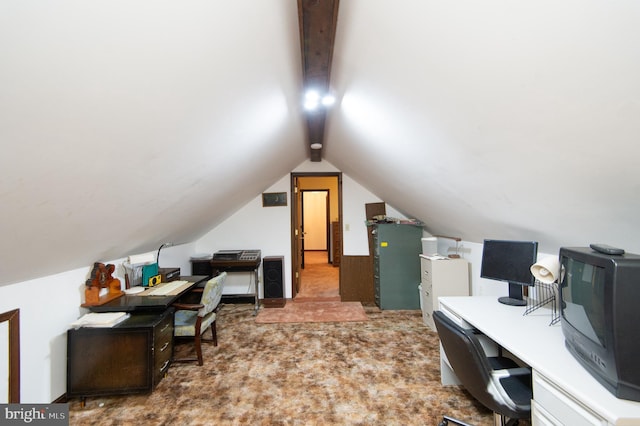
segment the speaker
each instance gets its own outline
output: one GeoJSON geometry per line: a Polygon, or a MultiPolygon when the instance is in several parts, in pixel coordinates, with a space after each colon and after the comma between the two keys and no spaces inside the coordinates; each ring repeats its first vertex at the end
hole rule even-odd
{"type": "Polygon", "coordinates": [[[203,260],[197,260],[191,259],[191,263],[192,275],[197,276],[199,275],[211,277],[213,276],[213,272],[211,263],[211,259],[203,260]]]}
{"type": "Polygon", "coordinates": [[[284,256],[263,257],[263,281],[264,297],[263,302],[265,307],[282,307],[285,305],[284,290],[284,273],[283,275],[284,260],[284,256]]]}

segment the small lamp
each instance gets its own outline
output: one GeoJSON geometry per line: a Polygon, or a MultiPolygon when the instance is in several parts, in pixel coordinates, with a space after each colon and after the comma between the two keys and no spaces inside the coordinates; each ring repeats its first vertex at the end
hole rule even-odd
{"type": "Polygon", "coordinates": [[[560,275],[560,265],[559,261],[557,257],[551,256],[544,258],[532,265],[530,268],[532,275],[539,281],[546,284],[550,284],[554,282],[559,279],[560,275]]]}
{"type": "Polygon", "coordinates": [[[536,284],[536,289],[537,303],[530,303],[530,299],[528,299],[527,309],[525,311],[525,315],[543,306],[548,303],[551,303],[551,313],[552,319],[550,325],[556,324],[560,319],[558,312],[558,308],[557,304],[559,300],[556,295],[558,288],[554,283],[561,280],[562,271],[560,263],[557,257],[551,256],[542,259],[533,264],[530,268],[531,273],[540,284],[536,284]]]}
{"type": "Polygon", "coordinates": [[[169,247],[173,245],[173,243],[169,242],[165,243],[163,243],[159,248],[157,253],[156,262],[158,265],[159,268],[160,251],[161,253],[162,248],[167,247],[169,247]]]}

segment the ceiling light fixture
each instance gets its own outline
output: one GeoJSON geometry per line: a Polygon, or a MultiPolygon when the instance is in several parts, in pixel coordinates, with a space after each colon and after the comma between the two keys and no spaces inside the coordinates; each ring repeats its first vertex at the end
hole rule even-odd
{"type": "Polygon", "coordinates": [[[321,106],[328,107],[332,106],[335,102],[335,97],[330,94],[326,94],[322,95],[316,90],[309,90],[305,93],[304,102],[304,108],[309,111],[313,111],[317,110],[321,106]]]}
{"type": "Polygon", "coordinates": [[[311,111],[315,110],[319,106],[320,100],[320,95],[317,91],[313,90],[308,90],[305,94],[305,98],[304,105],[305,109],[311,111]]]}
{"type": "Polygon", "coordinates": [[[322,149],[322,146],[324,146],[320,143],[313,143],[310,145],[311,149],[317,150],[322,149]]]}
{"type": "Polygon", "coordinates": [[[335,98],[334,96],[330,94],[326,94],[322,99],[321,101],[323,106],[327,107],[332,106],[335,102],[335,98]]]}

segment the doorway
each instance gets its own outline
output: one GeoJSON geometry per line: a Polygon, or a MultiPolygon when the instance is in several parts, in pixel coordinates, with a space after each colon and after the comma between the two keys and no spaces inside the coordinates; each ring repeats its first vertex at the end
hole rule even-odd
{"type": "Polygon", "coordinates": [[[291,173],[292,210],[292,283],[291,293],[293,299],[323,299],[340,300],[340,284],[339,263],[342,251],[341,225],[342,221],[341,196],[341,173],[291,173]]]}
{"type": "Polygon", "coordinates": [[[301,268],[305,269],[305,255],[307,251],[322,252],[326,252],[326,263],[330,263],[330,258],[328,249],[330,245],[330,236],[329,231],[331,219],[329,190],[311,190],[299,189],[301,193],[301,209],[302,209],[300,229],[302,233],[301,243],[302,245],[302,257],[301,268]]]}

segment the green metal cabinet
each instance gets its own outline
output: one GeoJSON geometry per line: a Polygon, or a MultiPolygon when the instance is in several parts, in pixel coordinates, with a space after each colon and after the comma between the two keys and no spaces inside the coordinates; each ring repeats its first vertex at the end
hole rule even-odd
{"type": "Polygon", "coordinates": [[[422,248],[421,242],[422,234],[422,225],[387,223],[374,225],[372,229],[375,244],[374,263],[374,276],[375,300],[380,309],[395,310],[405,310],[420,309],[420,296],[418,288],[420,281],[420,255],[422,248]]]}

